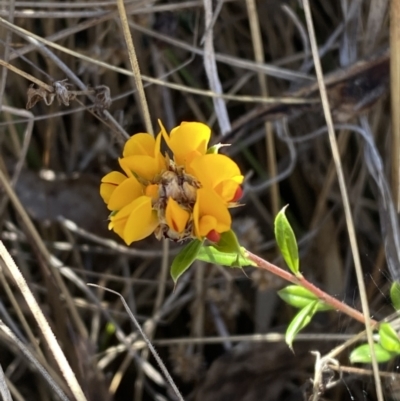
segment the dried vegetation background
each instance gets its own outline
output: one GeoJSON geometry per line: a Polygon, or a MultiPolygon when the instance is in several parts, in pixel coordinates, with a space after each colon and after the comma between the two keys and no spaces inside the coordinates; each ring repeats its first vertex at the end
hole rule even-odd
{"type": "MultiPolygon", "coordinates": [[[[107,227],[107,211],[98,194],[100,177],[117,166],[117,158],[128,135],[146,130],[120,21],[117,1],[0,1],[1,60],[0,107],[0,212],[1,238],[18,265],[56,337],[88,400],[173,400],[177,399],[117,296],[85,284],[91,281],[121,293],[157,350],[187,401],[244,401],[301,400],[310,397],[315,358],[309,350],[325,353],[364,328],[335,312],[320,314],[295,344],[295,355],[284,344],[282,334],[295,311],[281,302],[275,292],[285,284],[259,271],[231,269],[197,263],[174,290],[167,269],[177,246],[150,239],[127,248],[107,227]]],[[[169,129],[183,121],[198,120],[212,126],[215,140],[232,144],[226,151],[236,160],[246,175],[244,206],[234,210],[235,229],[245,247],[272,261],[280,261],[273,239],[273,218],[281,206],[290,203],[288,213],[300,243],[302,271],[323,289],[360,309],[359,298],[342,204],[326,131],[301,2],[293,0],[171,1],[125,0],[126,11],[142,75],[153,127],[159,117],[169,129]],[[222,106],[212,95],[219,82],[225,96],[222,106]],[[218,75],[208,69],[215,59],[218,75]]],[[[397,197],[396,173],[391,181],[391,160],[397,160],[396,137],[392,137],[389,86],[389,18],[396,10],[385,1],[352,0],[330,1],[311,0],[311,9],[352,208],[371,312],[379,320],[391,313],[386,296],[389,283],[399,277],[397,219],[390,202],[390,191],[397,197]]],[[[33,317],[34,306],[21,296],[20,287],[2,260],[0,275],[0,362],[14,400],[59,400],[57,386],[71,401],[79,396],[67,384],[49,349],[48,341],[33,317]],[[48,371],[48,377],[39,372],[40,365],[48,371]]],[[[331,400],[367,400],[376,398],[369,366],[364,373],[346,373],[332,389],[321,388],[321,397],[331,400]]],[[[396,376],[382,377],[384,398],[396,398],[396,376]]],[[[347,349],[338,359],[345,366],[349,365],[347,349]]],[[[339,375],[327,372],[326,387],[339,375]]],[[[394,374],[396,363],[381,368],[394,374]]]]}

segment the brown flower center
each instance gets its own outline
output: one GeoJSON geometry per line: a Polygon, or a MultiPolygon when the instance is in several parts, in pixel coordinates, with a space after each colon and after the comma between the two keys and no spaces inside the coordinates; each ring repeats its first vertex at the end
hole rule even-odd
{"type": "Polygon", "coordinates": [[[193,223],[192,214],[194,205],[196,201],[196,197],[197,189],[201,187],[200,182],[194,177],[186,173],[182,166],[176,166],[174,162],[170,160],[168,169],[159,176],[155,182],[158,186],[158,197],[153,200],[153,209],[157,211],[160,223],[154,233],[159,240],[163,237],[179,242],[193,237],[193,223]],[[191,216],[183,232],[177,232],[173,227],[169,227],[165,218],[165,211],[167,204],[169,198],[173,198],[179,205],[183,209],[189,212],[191,216]]]}

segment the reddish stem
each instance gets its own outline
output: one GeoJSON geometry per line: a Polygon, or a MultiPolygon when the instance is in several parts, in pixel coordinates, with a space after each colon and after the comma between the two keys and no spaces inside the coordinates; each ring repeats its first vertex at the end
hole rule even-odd
{"type": "MultiPolygon", "coordinates": [[[[273,264],[246,250],[247,254],[246,257],[253,262],[260,268],[266,270],[275,275],[281,277],[281,278],[294,284],[302,286],[310,291],[320,300],[331,306],[333,308],[344,313],[365,325],[365,320],[362,313],[326,293],[307,280],[302,275],[296,276],[289,272],[273,264]]],[[[373,325],[377,324],[376,320],[370,319],[371,324],[373,325]]]]}

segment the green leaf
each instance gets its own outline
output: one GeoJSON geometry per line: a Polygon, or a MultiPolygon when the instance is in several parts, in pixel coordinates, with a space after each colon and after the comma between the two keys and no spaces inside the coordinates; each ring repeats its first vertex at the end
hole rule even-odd
{"type": "Polygon", "coordinates": [[[233,230],[229,230],[229,231],[222,233],[219,242],[213,245],[218,251],[228,253],[233,253],[242,254],[243,252],[241,248],[237,238],[236,235],[233,230]]]}
{"type": "Polygon", "coordinates": [[[290,323],[287,329],[285,336],[285,341],[292,350],[292,344],[295,337],[301,330],[309,324],[312,318],[317,311],[318,305],[318,301],[313,301],[300,310],[290,323]]]}
{"type": "MultiPolygon", "coordinates": [[[[370,349],[369,344],[363,344],[352,351],[350,355],[350,363],[371,363],[372,361],[370,349]]],[[[378,363],[386,362],[393,358],[396,354],[385,349],[379,344],[375,343],[374,345],[375,355],[378,363]]]]}
{"type": "Polygon", "coordinates": [[[202,261],[230,267],[241,267],[251,265],[256,266],[256,264],[250,260],[245,257],[245,249],[240,247],[240,253],[236,252],[222,252],[218,250],[213,246],[203,246],[198,253],[196,258],[202,261]]]}
{"type": "Polygon", "coordinates": [[[223,144],[219,143],[217,144],[216,144],[207,149],[207,154],[216,154],[218,153],[220,148],[227,146],[231,146],[228,144],[223,144]]]}
{"type": "Polygon", "coordinates": [[[391,301],[395,309],[396,310],[400,310],[400,283],[398,282],[393,282],[390,289],[390,295],[391,301]]]}
{"type": "Polygon", "coordinates": [[[379,335],[380,339],[379,342],[382,347],[388,351],[398,353],[400,353],[400,341],[396,332],[389,323],[381,323],[379,327],[379,335]]]}
{"type": "Polygon", "coordinates": [[[297,308],[303,308],[313,301],[317,301],[317,311],[323,311],[332,310],[333,308],[329,305],[322,301],[318,299],[318,297],[308,290],[303,287],[296,285],[290,285],[278,291],[278,295],[287,303],[297,308]]]}
{"type": "Polygon", "coordinates": [[[115,331],[116,333],[116,328],[114,324],[112,323],[107,323],[105,327],[105,331],[108,336],[114,335],[115,331]]]}
{"type": "Polygon", "coordinates": [[[175,284],[179,278],[191,265],[195,261],[198,254],[204,242],[196,239],[192,241],[182,249],[179,253],[175,258],[172,263],[170,273],[175,284]]]}
{"type": "Polygon", "coordinates": [[[297,242],[293,231],[288,220],[285,215],[286,206],[278,213],[275,219],[275,237],[282,255],[288,266],[291,271],[297,276],[301,275],[299,272],[299,260],[297,242]]]}

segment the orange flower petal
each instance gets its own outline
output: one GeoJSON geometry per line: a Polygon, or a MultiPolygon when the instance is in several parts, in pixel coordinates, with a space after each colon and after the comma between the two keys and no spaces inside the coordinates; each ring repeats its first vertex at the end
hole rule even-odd
{"type": "Polygon", "coordinates": [[[115,232],[123,239],[124,239],[123,232],[124,234],[124,229],[128,218],[132,211],[135,206],[135,202],[131,202],[131,203],[127,205],[120,210],[115,214],[110,217],[110,221],[108,227],[111,231],[111,228],[115,232]]]}
{"type": "Polygon", "coordinates": [[[133,201],[139,197],[143,195],[144,188],[138,181],[135,177],[130,177],[123,182],[115,189],[110,198],[107,206],[109,210],[119,210],[133,201]]]}
{"type": "Polygon", "coordinates": [[[217,225],[217,220],[214,216],[206,215],[201,217],[200,216],[199,225],[199,234],[202,238],[203,237],[207,236],[209,232],[213,230],[217,231],[215,229],[217,225]]]}
{"type": "Polygon", "coordinates": [[[147,133],[139,133],[132,136],[125,144],[123,152],[123,157],[138,155],[143,155],[154,156],[154,151],[156,142],[153,136],[147,133]]]}
{"type": "Polygon", "coordinates": [[[101,181],[103,183],[109,183],[118,185],[119,184],[123,182],[127,177],[123,174],[117,171],[112,171],[103,177],[101,181]]]}
{"type": "Polygon", "coordinates": [[[190,216],[189,212],[183,209],[171,196],[168,200],[166,209],[165,216],[168,226],[178,233],[182,233],[186,226],[190,216]]]}
{"type": "Polygon", "coordinates": [[[221,154],[208,154],[197,157],[193,160],[188,168],[195,174],[202,184],[210,187],[214,187],[222,181],[229,179],[236,181],[239,184],[243,182],[243,177],[238,166],[233,160],[226,156],[221,154]]]}
{"type": "Polygon", "coordinates": [[[208,154],[194,158],[188,169],[188,172],[194,175],[201,183],[205,187],[214,189],[221,197],[226,202],[230,202],[234,197],[239,186],[243,181],[243,177],[237,164],[227,156],[219,154],[208,154]]]}
{"type": "Polygon", "coordinates": [[[108,203],[110,198],[112,194],[119,184],[120,184],[125,180],[128,178],[125,175],[121,173],[116,171],[112,171],[102,178],[100,188],[100,194],[103,199],[105,203],[108,203]]]}
{"type": "Polygon", "coordinates": [[[223,200],[227,202],[235,201],[234,199],[236,194],[240,188],[240,186],[236,181],[232,180],[224,180],[215,187],[214,189],[217,194],[220,195],[223,200]]]}
{"type": "Polygon", "coordinates": [[[156,159],[150,156],[144,155],[137,155],[135,156],[130,156],[119,159],[120,166],[125,172],[129,176],[137,175],[138,177],[143,178],[149,181],[153,180],[155,176],[161,172],[157,163],[156,159]]]}
{"type": "Polygon", "coordinates": [[[169,148],[170,148],[170,138],[163,124],[160,119],[158,119],[158,123],[160,127],[161,130],[159,136],[161,133],[161,135],[169,148]]]}
{"type": "Polygon", "coordinates": [[[159,185],[157,184],[150,184],[152,185],[148,185],[145,190],[145,195],[148,196],[152,198],[153,202],[157,200],[159,197],[159,185]]]}
{"type": "Polygon", "coordinates": [[[193,211],[194,230],[197,238],[201,239],[205,236],[212,230],[214,230],[220,233],[230,230],[231,224],[231,217],[226,205],[220,197],[213,191],[206,188],[201,188],[197,190],[197,199],[193,211]]]}
{"type": "Polygon", "coordinates": [[[161,132],[168,146],[173,153],[175,162],[179,165],[184,165],[190,162],[195,157],[206,153],[209,140],[210,140],[211,132],[210,128],[205,124],[197,122],[182,122],[180,126],[175,127],[171,132],[169,137],[164,127],[160,121],[161,132]]]}
{"type": "Polygon", "coordinates": [[[114,215],[110,217],[109,229],[113,229],[128,245],[132,242],[145,238],[153,232],[158,223],[158,219],[155,211],[152,210],[150,197],[145,196],[141,196],[129,204],[124,207],[114,215]]]}
{"type": "Polygon", "coordinates": [[[166,163],[165,159],[162,154],[160,150],[161,146],[161,142],[162,136],[161,131],[157,136],[156,138],[154,152],[154,157],[156,161],[156,165],[157,165],[160,171],[166,168],[166,163]]]}
{"type": "Polygon", "coordinates": [[[128,218],[123,233],[123,238],[127,245],[130,245],[132,242],[141,240],[152,234],[159,223],[157,215],[157,212],[152,210],[151,197],[143,196],[136,199],[133,203],[134,205],[128,218]]]}
{"type": "Polygon", "coordinates": [[[126,218],[115,221],[116,222],[112,221],[109,224],[109,229],[112,230],[123,239],[123,234],[127,219],[128,218],[126,218]]]}

